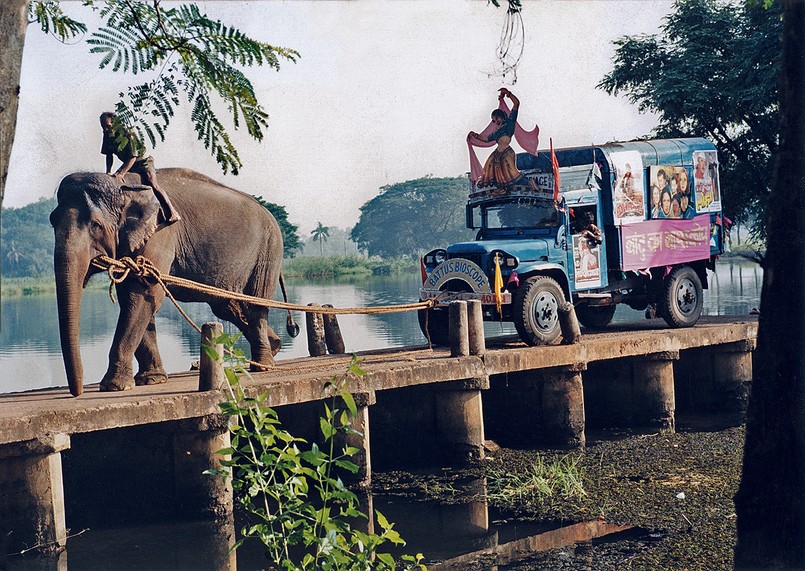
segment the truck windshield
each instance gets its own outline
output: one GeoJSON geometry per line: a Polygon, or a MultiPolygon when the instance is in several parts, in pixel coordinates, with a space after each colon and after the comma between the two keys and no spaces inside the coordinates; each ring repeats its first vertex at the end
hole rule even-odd
{"type": "Polygon", "coordinates": [[[527,228],[547,228],[559,226],[560,221],[552,200],[542,200],[531,200],[525,201],[521,200],[486,204],[481,206],[483,212],[484,228],[488,229],[527,228]]]}

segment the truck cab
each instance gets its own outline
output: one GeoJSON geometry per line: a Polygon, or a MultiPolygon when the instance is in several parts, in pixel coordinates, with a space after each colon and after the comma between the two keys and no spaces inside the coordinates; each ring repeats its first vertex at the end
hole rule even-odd
{"type": "Polygon", "coordinates": [[[604,328],[612,319],[619,302],[647,312],[648,317],[661,317],[672,327],[694,326],[702,311],[703,290],[707,288],[707,272],[722,251],[724,231],[715,147],[706,138],[641,141],[555,150],[560,167],[557,188],[549,152],[519,153],[516,163],[523,176],[516,184],[503,188],[479,188],[471,183],[466,210],[466,225],[477,232],[475,241],[453,244],[427,253],[423,258],[424,278],[419,299],[439,299],[439,306],[420,312],[420,324],[427,337],[436,344],[448,344],[447,305],[454,300],[481,300],[485,320],[512,321],[522,340],[531,345],[550,344],[560,337],[559,305],[571,300],[581,324],[587,329],[604,328]]]}

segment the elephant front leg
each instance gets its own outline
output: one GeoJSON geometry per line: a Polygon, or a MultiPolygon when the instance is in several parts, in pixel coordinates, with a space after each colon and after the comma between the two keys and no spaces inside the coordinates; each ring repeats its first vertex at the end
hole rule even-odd
{"type": "Polygon", "coordinates": [[[136,386],[160,384],[167,382],[167,374],[164,369],[158,349],[155,322],[155,317],[152,316],[144,334],[141,343],[135,351],[134,356],[138,363],[139,369],[134,378],[136,386]]]}
{"type": "Polygon", "coordinates": [[[154,318],[155,313],[164,298],[164,292],[160,289],[153,287],[146,289],[142,284],[135,282],[130,285],[126,282],[117,288],[119,302],[121,309],[112,345],[109,354],[109,366],[100,384],[100,391],[119,391],[132,389],[135,385],[135,381],[132,369],[132,363],[135,351],[143,342],[147,328],[154,318]]]}

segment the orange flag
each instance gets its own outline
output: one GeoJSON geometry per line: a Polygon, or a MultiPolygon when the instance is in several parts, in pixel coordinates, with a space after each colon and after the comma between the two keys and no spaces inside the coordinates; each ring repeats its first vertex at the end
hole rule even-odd
{"type": "Polygon", "coordinates": [[[558,202],[559,198],[559,193],[561,181],[560,180],[559,166],[557,158],[554,151],[552,142],[552,138],[550,138],[550,155],[552,168],[553,172],[554,182],[554,191],[553,196],[554,202],[558,202]]]}

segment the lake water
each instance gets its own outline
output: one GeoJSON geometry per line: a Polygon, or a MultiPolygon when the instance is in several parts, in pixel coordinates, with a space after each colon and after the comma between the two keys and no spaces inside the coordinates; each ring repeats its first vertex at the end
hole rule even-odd
{"type": "MultiPolygon", "coordinates": [[[[0,316],[0,394],[41,388],[67,386],[61,357],[55,295],[3,298],[0,316]]],[[[336,307],[360,307],[409,303],[417,298],[420,282],[419,273],[400,276],[374,276],[335,281],[292,282],[288,284],[289,300],[295,303],[329,303],[336,307]]],[[[338,317],[347,352],[426,343],[419,328],[415,312],[378,315],[346,315],[338,317]]],[[[710,273],[710,289],[705,292],[704,315],[747,315],[751,308],[759,306],[762,270],[754,263],[724,261],[719,264],[716,273],[710,273]]],[[[98,382],[104,374],[118,313],[106,290],[89,290],[84,292],[81,325],[81,344],[86,383],[98,382]]],[[[186,371],[199,357],[199,336],[167,300],[156,318],[160,350],[167,372],[186,371]]],[[[285,314],[279,311],[271,311],[271,324],[284,343],[278,359],[307,356],[304,314],[294,314],[302,330],[297,339],[290,338],[285,331],[285,314]]],[[[185,310],[197,324],[217,320],[205,304],[182,304],[185,310]]],[[[644,320],[643,313],[620,305],[613,321],[644,320]]],[[[515,333],[512,324],[485,323],[487,336],[515,333]]],[[[235,326],[224,323],[226,332],[237,333],[235,326]]]]}

